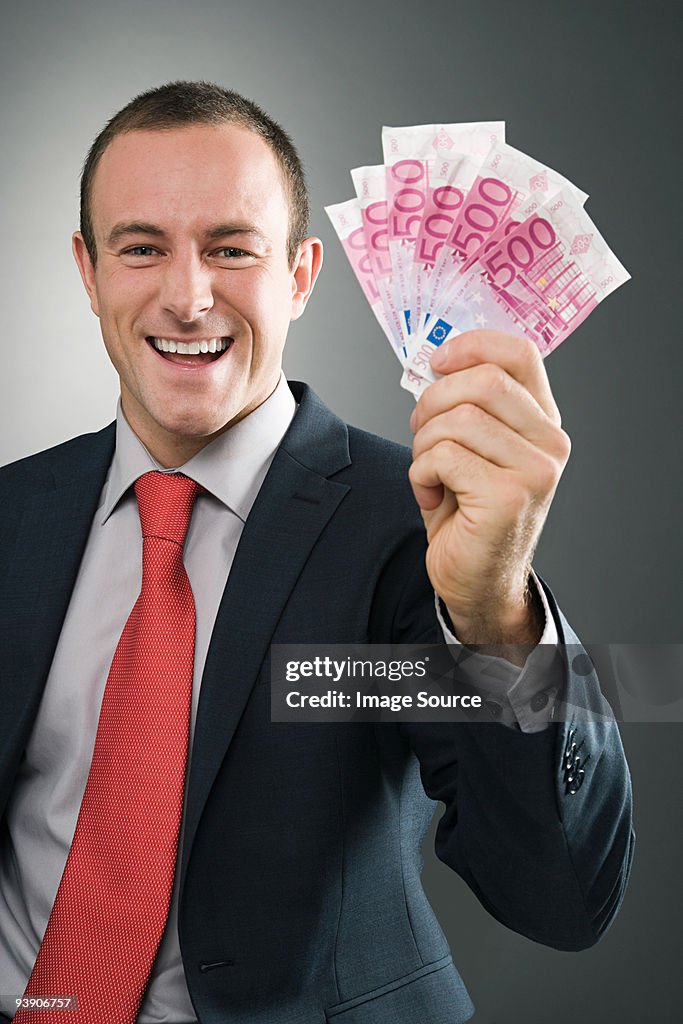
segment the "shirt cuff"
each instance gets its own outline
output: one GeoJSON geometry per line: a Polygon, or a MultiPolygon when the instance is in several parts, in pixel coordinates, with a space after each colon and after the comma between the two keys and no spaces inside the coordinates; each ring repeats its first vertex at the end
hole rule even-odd
{"type": "Polygon", "coordinates": [[[459,648],[456,657],[460,668],[477,679],[488,695],[483,704],[493,720],[525,732],[536,732],[545,729],[553,718],[559,685],[548,686],[549,679],[547,670],[554,657],[559,638],[557,627],[542,586],[532,569],[529,584],[535,586],[542,603],[545,619],[544,629],[538,645],[530,652],[522,668],[503,658],[483,655],[463,646],[446,623],[439,596],[435,592],[435,602],[437,618],[446,642],[459,648]]]}

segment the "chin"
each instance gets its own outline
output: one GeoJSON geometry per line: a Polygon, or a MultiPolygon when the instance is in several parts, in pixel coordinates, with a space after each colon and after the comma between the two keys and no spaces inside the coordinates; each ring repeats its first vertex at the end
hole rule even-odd
{"type": "Polygon", "coordinates": [[[179,438],[197,439],[210,436],[221,430],[228,421],[229,414],[219,414],[199,411],[191,408],[182,414],[176,409],[167,414],[157,417],[156,421],[161,428],[169,434],[179,438]]]}

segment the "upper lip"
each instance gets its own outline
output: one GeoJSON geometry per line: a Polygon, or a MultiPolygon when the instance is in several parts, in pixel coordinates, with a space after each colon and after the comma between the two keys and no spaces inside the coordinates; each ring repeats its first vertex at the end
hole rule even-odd
{"type": "Polygon", "coordinates": [[[187,343],[216,340],[229,340],[233,335],[210,334],[199,336],[175,336],[171,334],[161,333],[156,335],[147,335],[146,338],[151,339],[161,339],[183,343],[187,343]]]}

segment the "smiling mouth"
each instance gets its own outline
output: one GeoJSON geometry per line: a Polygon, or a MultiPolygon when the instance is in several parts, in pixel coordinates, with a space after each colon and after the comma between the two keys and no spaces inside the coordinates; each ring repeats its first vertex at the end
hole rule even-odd
{"type": "Polygon", "coordinates": [[[159,355],[167,361],[184,366],[199,366],[218,361],[232,346],[235,340],[231,337],[218,337],[198,339],[188,339],[184,340],[147,336],[146,341],[159,355]]]}

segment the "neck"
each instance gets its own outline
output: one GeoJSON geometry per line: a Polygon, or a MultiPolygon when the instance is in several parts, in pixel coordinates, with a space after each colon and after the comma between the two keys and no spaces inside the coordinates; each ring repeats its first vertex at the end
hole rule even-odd
{"type": "Polygon", "coordinates": [[[129,401],[129,395],[122,390],[121,397],[121,406],[127,422],[140,441],[159,465],[167,469],[180,467],[218,437],[234,426],[270,398],[276,389],[279,382],[279,373],[276,382],[263,397],[259,397],[242,409],[218,430],[208,434],[185,434],[167,430],[158,423],[150,420],[134,401],[129,401]]]}
{"type": "Polygon", "coordinates": [[[220,435],[230,425],[226,425],[226,427],[212,435],[206,437],[184,438],[171,435],[166,442],[161,442],[156,437],[152,443],[146,439],[133,427],[135,432],[151,455],[160,466],[167,469],[180,467],[186,463],[216,437],[220,435]]]}

